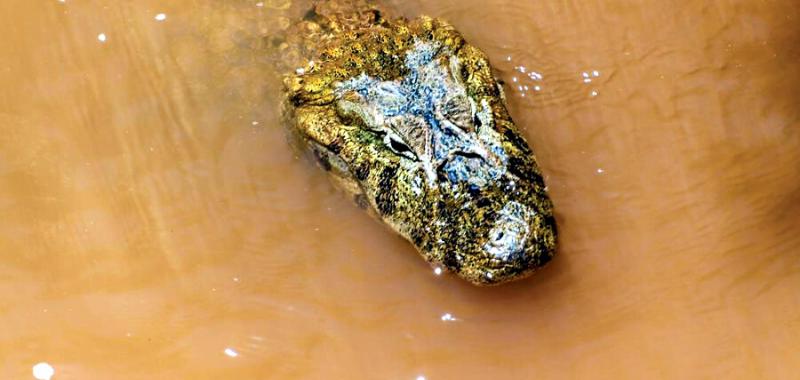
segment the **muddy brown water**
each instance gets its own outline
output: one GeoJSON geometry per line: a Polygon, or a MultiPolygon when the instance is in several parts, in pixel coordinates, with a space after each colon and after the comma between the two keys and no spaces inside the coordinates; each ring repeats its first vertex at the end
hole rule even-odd
{"type": "Polygon", "coordinates": [[[800,372],[800,32],[800,3],[741,1],[394,1],[402,14],[443,16],[488,53],[507,85],[511,111],[537,153],[557,209],[562,242],[557,260],[532,279],[496,288],[476,288],[450,276],[437,276],[409,245],[378,224],[334,190],[322,173],[290,150],[278,118],[279,85],[272,68],[275,58],[261,37],[281,30],[309,4],[295,1],[141,0],[2,0],[0,12],[0,378],[33,379],[32,367],[42,361],[54,369],[56,379],[427,379],[632,378],[792,378],[800,372]]]}

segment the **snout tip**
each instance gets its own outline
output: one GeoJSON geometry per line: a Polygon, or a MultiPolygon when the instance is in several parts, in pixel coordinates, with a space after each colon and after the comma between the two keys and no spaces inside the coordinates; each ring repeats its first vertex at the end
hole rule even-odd
{"type": "Polygon", "coordinates": [[[502,208],[488,233],[479,253],[482,258],[479,265],[462,268],[461,276],[476,285],[483,286],[497,285],[524,278],[528,276],[549,262],[555,253],[555,226],[546,223],[544,219],[528,206],[511,200],[502,208]]]}

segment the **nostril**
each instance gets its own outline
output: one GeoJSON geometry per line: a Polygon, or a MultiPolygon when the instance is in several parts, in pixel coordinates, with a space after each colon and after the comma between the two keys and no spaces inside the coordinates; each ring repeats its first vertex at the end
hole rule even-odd
{"type": "Polygon", "coordinates": [[[520,255],[524,255],[525,248],[530,235],[530,228],[529,224],[530,216],[530,210],[525,206],[516,202],[512,201],[503,207],[498,218],[494,221],[494,225],[490,231],[486,242],[483,247],[486,253],[495,258],[504,261],[518,259],[520,255]]]}

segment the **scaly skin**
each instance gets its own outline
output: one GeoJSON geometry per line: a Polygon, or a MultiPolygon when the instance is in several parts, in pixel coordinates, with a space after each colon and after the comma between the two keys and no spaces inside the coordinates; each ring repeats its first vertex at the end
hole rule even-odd
{"type": "Polygon", "coordinates": [[[301,68],[286,77],[288,114],[300,139],[341,188],[360,205],[412,243],[428,262],[445,268],[476,285],[493,285],[523,278],[549,262],[556,251],[556,228],[552,205],[534,155],[510,117],[501,88],[484,53],[465,42],[461,35],[444,21],[423,16],[410,21],[402,18],[388,20],[386,11],[364,0],[329,0],[321,3],[293,28],[287,40],[303,61],[301,68]]]}

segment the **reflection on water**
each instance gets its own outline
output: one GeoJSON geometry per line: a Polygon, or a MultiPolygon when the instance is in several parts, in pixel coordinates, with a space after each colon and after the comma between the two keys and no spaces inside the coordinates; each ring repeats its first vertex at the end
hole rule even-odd
{"type": "Polygon", "coordinates": [[[667,1],[638,6],[616,1],[569,3],[553,1],[393,1],[402,13],[444,16],[490,55],[506,85],[511,110],[537,152],[558,212],[563,245],[558,259],[536,278],[500,288],[478,289],[427,267],[411,246],[369,218],[333,190],[325,177],[291,150],[278,120],[279,80],[273,69],[278,59],[265,37],[282,30],[308,6],[285,1],[9,1],[0,2],[0,250],[0,378],[37,379],[416,378],[644,377],[788,377],[800,369],[795,357],[800,339],[800,135],[799,6],[791,1],[769,3],[722,1],[688,4],[667,1]]]}

